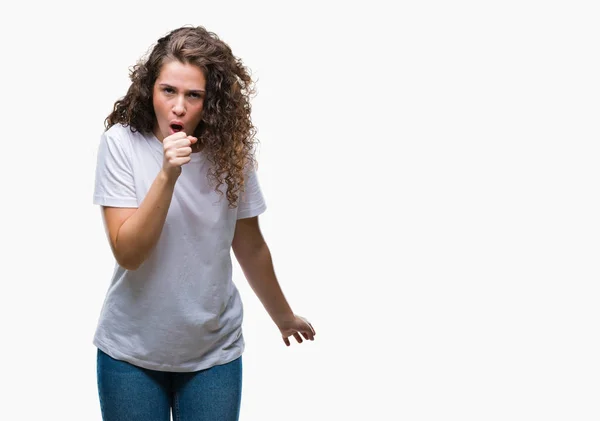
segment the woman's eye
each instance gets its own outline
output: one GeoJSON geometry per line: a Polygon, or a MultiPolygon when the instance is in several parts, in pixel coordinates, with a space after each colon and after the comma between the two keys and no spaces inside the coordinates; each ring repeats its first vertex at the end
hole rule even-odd
{"type": "Polygon", "coordinates": [[[171,88],[164,88],[163,90],[165,93],[170,94],[174,92],[175,91],[171,88]]]}
{"type": "Polygon", "coordinates": [[[199,99],[203,96],[201,94],[197,93],[191,93],[190,96],[191,97],[195,99],[199,99]]]}

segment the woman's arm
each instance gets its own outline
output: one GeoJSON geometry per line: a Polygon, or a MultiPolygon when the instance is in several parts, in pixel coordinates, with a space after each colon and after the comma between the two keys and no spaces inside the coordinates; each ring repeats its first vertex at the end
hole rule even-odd
{"type": "Polygon", "coordinates": [[[189,136],[182,132],[177,132],[163,139],[163,165],[143,200],[138,208],[132,208],[102,207],[105,226],[113,254],[119,265],[129,270],[136,270],[147,258],[158,241],[164,225],[177,180],[182,172],[182,166],[190,162],[192,151],[190,145],[197,142],[197,137],[189,136]]]}
{"type": "Polygon", "coordinates": [[[156,244],[162,231],[171,201],[177,179],[176,175],[169,174],[161,170],[151,186],[146,196],[138,208],[128,208],[102,207],[105,226],[113,254],[119,265],[129,270],[136,270],[146,259],[156,244]]]}
{"type": "Polygon", "coordinates": [[[284,342],[289,346],[288,336],[293,335],[300,344],[302,341],[300,334],[307,340],[314,340],[315,333],[310,323],[303,318],[294,314],[283,293],[275,274],[271,254],[259,228],[258,217],[254,217],[237,220],[232,246],[235,255],[251,287],[276,325],[281,331],[284,342]]]}

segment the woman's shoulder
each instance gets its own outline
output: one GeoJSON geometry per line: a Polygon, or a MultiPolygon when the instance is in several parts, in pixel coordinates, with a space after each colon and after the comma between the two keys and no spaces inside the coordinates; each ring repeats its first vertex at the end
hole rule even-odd
{"type": "Polygon", "coordinates": [[[121,146],[125,146],[133,144],[137,139],[138,141],[140,137],[144,137],[144,134],[133,128],[131,126],[119,123],[116,123],[104,132],[104,136],[107,141],[120,144],[121,146]]]}
{"type": "Polygon", "coordinates": [[[133,133],[131,126],[119,123],[116,123],[106,130],[105,133],[107,137],[122,139],[126,139],[130,138],[133,133]]]}

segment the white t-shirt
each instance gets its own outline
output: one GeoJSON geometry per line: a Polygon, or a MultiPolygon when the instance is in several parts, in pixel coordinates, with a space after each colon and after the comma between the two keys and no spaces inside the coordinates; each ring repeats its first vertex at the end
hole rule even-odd
{"type": "MultiPolygon", "coordinates": [[[[196,371],[232,361],[242,354],[244,347],[242,332],[243,307],[238,291],[232,280],[231,246],[237,219],[257,216],[265,211],[266,207],[254,168],[248,171],[246,190],[240,195],[237,208],[229,209],[227,197],[218,194],[208,182],[207,173],[210,164],[202,152],[191,154],[191,161],[182,167],[182,173],[176,182],[172,199],[160,238],[146,261],[135,271],[126,270],[115,262],[115,268],[101,312],[93,344],[112,357],[148,369],[163,371],[184,372],[196,371]]],[[[162,167],[163,159],[163,144],[152,134],[134,133],[127,127],[117,124],[102,134],[98,151],[93,204],[115,207],[139,207],[162,167]]],[[[222,185],[220,190],[225,191],[227,185],[222,185]]]]}

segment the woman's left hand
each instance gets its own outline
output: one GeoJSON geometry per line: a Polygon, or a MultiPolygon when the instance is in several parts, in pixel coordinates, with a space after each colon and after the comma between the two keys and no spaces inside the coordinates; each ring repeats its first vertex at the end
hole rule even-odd
{"type": "Polygon", "coordinates": [[[286,346],[290,346],[290,341],[288,338],[293,335],[299,344],[303,342],[302,336],[307,340],[314,340],[315,331],[311,324],[304,318],[294,314],[294,318],[288,321],[283,322],[278,326],[280,331],[282,335],[282,338],[286,346]]]}

